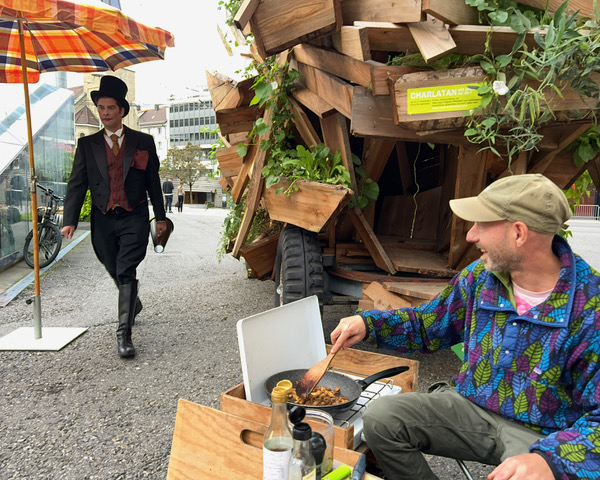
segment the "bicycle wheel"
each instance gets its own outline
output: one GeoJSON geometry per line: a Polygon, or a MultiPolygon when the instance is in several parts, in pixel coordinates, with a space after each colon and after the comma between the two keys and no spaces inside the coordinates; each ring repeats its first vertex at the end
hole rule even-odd
{"type": "MultiPolygon", "coordinates": [[[[55,224],[45,224],[38,228],[40,232],[39,241],[39,267],[42,268],[48,266],[55,259],[59,252],[62,244],[62,235],[60,229],[55,224]]],[[[30,231],[25,240],[25,244],[23,252],[23,256],[26,263],[32,268],[34,268],[33,241],[33,231],[30,231]]]]}

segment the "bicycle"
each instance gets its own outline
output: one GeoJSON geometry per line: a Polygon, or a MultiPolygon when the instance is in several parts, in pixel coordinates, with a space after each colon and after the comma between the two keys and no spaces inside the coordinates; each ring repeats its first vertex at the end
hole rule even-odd
{"type": "MultiPolygon", "coordinates": [[[[52,189],[37,184],[37,187],[46,193],[46,206],[38,210],[39,267],[42,268],[47,266],[54,261],[60,251],[62,243],[62,234],[59,225],[60,221],[60,217],[57,212],[59,204],[63,202],[64,198],[55,194],[52,189]],[[43,209],[43,214],[40,213],[43,209]]],[[[23,257],[26,263],[32,268],[34,268],[33,235],[33,228],[26,237],[23,252],[23,257]]]]}

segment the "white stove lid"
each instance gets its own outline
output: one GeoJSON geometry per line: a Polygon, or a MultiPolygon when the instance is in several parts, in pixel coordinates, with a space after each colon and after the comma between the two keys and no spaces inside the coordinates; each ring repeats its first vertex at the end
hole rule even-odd
{"type": "Polygon", "coordinates": [[[256,403],[263,403],[269,399],[263,384],[267,378],[276,373],[287,370],[303,368],[309,368],[327,356],[318,300],[315,295],[238,321],[237,326],[238,339],[246,399],[256,403]]]}

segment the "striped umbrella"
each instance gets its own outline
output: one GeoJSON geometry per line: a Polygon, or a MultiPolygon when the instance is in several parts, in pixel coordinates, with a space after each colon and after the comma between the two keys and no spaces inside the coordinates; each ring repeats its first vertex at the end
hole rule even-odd
{"type": "MultiPolygon", "coordinates": [[[[31,179],[32,228],[35,233],[38,229],[37,213],[36,182],[28,83],[37,83],[41,72],[63,71],[80,72],[92,72],[113,70],[148,61],[163,59],[165,48],[174,46],[173,36],[168,32],[159,28],[151,28],[137,22],[117,9],[104,4],[99,5],[90,3],[94,0],[67,1],[63,0],[0,0],[0,83],[24,83],[31,179]]],[[[39,280],[39,244],[37,235],[33,235],[35,295],[34,300],[34,339],[41,339],[41,310],[39,280]]]]}

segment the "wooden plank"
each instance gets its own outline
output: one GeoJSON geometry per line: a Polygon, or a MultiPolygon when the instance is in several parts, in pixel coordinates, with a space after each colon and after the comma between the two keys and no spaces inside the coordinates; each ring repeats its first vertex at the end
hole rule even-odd
{"type": "Polygon", "coordinates": [[[414,184],[414,181],[412,173],[412,167],[410,163],[408,156],[405,142],[398,142],[396,145],[396,153],[398,166],[400,174],[400,180],[402,184],[402,194],[407,195],[409,191],[414,184]]]}
{"type": "Polygon", "coordinates": [[[218,106],[221,102],[230,92],[236,81],[227,76],[217,72],[211,72],[206,69],[207,84],[211,97],[213,108],[218,108],[218,106]]]}
{"type": "Polygon", "coordinates": [[[440,58],[456,50],[456,45],[445,24],[440,20],[428,14],[427,20],[422,22],[408,23],[408,28],[416,43],[426,63],[428,63],[440,58]]]}
{"type": "Polygon", "coordinates": [[[358,207],[349,210],[351,220],[359,236],[369,251],[376,265],[383,270],[391,274],[396,273],[396,270],[390,259],[377,238],[371,227],[358,207]]]}
{"type": "Polygon", "coordinates": [[[218,124],[222,135],[228,135],[233,133],[246,132],[250,131],[253,127],[254,122],[262,115],[262,109],[256,106],[250,107],[242,107],[219,112],[215,112],[216,116],[216,120],[218,124]]]}
{"type": "Polygon", "coordinates": [[[530,167],[526,173],[540,173],[544,174],[556,156],[582,134],[590,128],[591,124],[581,124],[583,125],[566,126],[561,128],[561,136],[558,140],[558,144],[555,150],[548,152],[537,152],[533,153],[530,164],[530,167]]]}
{"type": "Polygon", "coordinates": [[[479,23],[478,12],[476,8],[468,6],[464,0],[422,0],[422,8],[423,12],[429,14],[450,25],[474,25],[479,23]]]}
{"type": "Polygon", "coordinates": [[[470,144],[465,137],[462,130],[443,132],[431,132],[424,134],[403,128],[395,124],[391,98],[387,96],[373,96],[363,87],[356,86],[354,90],[352,105],[351,132],[354,136],[365,137],[371,136],[385,138],[394,138],[398,140],[454,144],[470,144]]]}
{"type": "Polygon", "coordinates": [[[382,310],[389,310],[410,307],[411,303],[389,291],[381,284],[377,282],[372,282],[364,291],[365,294],[373,300],[375,309],[382,310]]]}
{"type": "MultiPolygon", "coordinates": [[[[591,18],[595,18],[595,14],[593,8],[593,2],[590,0],[570,0],[567,11],[572,14],[579,10],[579,16],[583,16],[591,18]]],[[[546,5],[546,0],[519,0],[520,3],[538,8],[545,11],[546,5]]],[[[555,12],[563,2],[563,0],[548,0],[548,8],[550,12],[555,12]]]]}
{"type": "Polygon", "coordinates": [[[453,277],[458,271],[447,267],[447,259],[441,254],[435,252],[402,248],[401,244],[382,244],[385,251],[397,271],[402,272],[416,273],[420,275],[436,276],[440,277],[449,278],[453,277]]]}
{"type": "Polygon", "coordinates": [[[232,145],[240,143],[249,141],[248,135],[250,131],[241,131],[243,132],[238,132],[232,133],[227,135],[227,138],[230,144],[232,145]]]}
{"type": "Polygon", "coordinates": [[[322,49],[305,44],[294,47],[294,54],[297,60],[302,63],[362,86],[372,89],[374,95],[390,95],[388,77],[392,75],[402,75],[416,71],[409,67],[390,66],[377,62],[372,61],[364,62],[333,51],[322,49]]]}
{"type": "Polygon", "coordinates": [[[362,156],[362,162],[364,166],[366,177],[371,179],[375,182],[378,182],[392,152],[396,144],[395,140],[381,138],[367,137],[364,140],[362,156]]]}
{"type": "Polygon", "coordinates": [[[239,30],[243,30],[246,26],[253,15],[261,0],[244,0],[238,11],[234,17],[234,22],[239,30]]]}
{"type": "MultiPolygon", "coordinates": [[[[486,186],[486,181],[484,168],[487,152],[479,150],[478,145],[471,145],[466,147],[461,146],[459,150],[458,162],[454,196],[456,198],[461,198],[478,195],[486,186]]],[[[450,246],[448,264],[450,268],[460,270],[479,257],[478,250],[466,241],[466,235],[472,224],[461,219],[454,214],[452,220],[450,246]]]]}
{"type": "Polygon", "coordinates": [[[386,21],[396,23],[418,22],[422,19],[421,4],[421,0],[342,0],[341,8],[344,25],[351,25],[356,21],[386,21]]]}
{"type": "Polygon", "coordinates": [[[262,194],[270,219],[292,224],[313,232],[318,232],[327,227],[328,223],[335,219],[339,213],[349,201],[352,195],[352,191],[340,185],[331,185],[299,180],[295,183],[298,189],[287,196],[284,192],[277,194],[276,190],[280,188],[287,189],[291,183],[286,180],[269,188],[264,188],[262,194]]]}
{"type": "Polygon", "coordinates": [[[321,118],[334,112],[336,110],[330,104],[305,87],[296,89],[292,93],[292,97],[305,107],[321,118]]]}
{"type": "Polygon", "coordinates": [[[366,29],[360,27],[348,26],[343,26],[338,32],[334,32],[332,36],[333,44],[335,49],[342,54],[356,59],[362,61],[371,60],[371,53],[368,38],[368,33],[366,29]]]}
{"type": "Polygon", "coordinates": [[[350,176],[351,187],[354,192],[358,191],[356,180],[348,130],[347,125],[347,120],[339,113],[335,113],[320,120],[324,144],[329,147],[331,152],[340,151],[342,162],[348,171],[350,176]]]}
{"type": "MultiPolygon", "coordinates": [[[[449,27],[449,32],[457,46],[456,53],[472,55],[484,52],[485,42],[491,30],[491,48],[495,55],[506,54],[511,52],[518,34],[509,27],[491,27],[476,25],[458,25],[449,27]]],[[[356,21],[354,26],[366,29],[369,45],[372,51],[418,53],[419,49],[407,26],[389,22],[374,22],[356,21]]],[[[525,44],[532,48],[536,45],[534,34],[537,30],[533,30],[526,35],[525,44]]]]}
{"type": "Polygon", "coordinates": [[[265,58],[301,43],[327,35],[335,31],[341,27],[341,20],[339,0],[305,0],[300,4],[295,0],[262,0],[259,4],[250,20],[251,29],[255,37],[258,50],[261,56],[265,58]]]}
{"type": "Polygon", "coordinates": [[[222,176],[219,180],[218,184],[219,183],[224,191],[230,191],[233,185],[227,177],[222,176]]]}
{"type": "Polygon", "coordinates": [[[233,109],[243,106],[249,106],[251,101],[254,96],[254,92],[251,88],[256,79],[253,78],[249,78],[231,85],[231,89],[223,98],[221,102],[216,106],[213,105],[215,112],[227,111],[233,109]]]}
{"type": "Polygon", "coordinates": [[[303,63],[297,62],[298,70],[303,76],[306,87],[349,119],[352,114],[352,99],[354,92],[353,86],[337,77],[303,63]]]}
{"type": "Polygon", "coordinates": [[[243,158],[237,153],[237,145],[235,145],[230,147],[217,150],[216,153],[217,159],[222,176],[227,177],[232,177],[238,175],[243,165],[243,158]]]}
{"type": "Polygon", "coordinates": [[[237,204],[242,200],[242,196],[245,190],[249,180],[249,174],[252,168],[255,159],[259,152],[259,146],[251,143],[245,156],[239,173],[234,182],[231,192],[233,202],[237,204]]]}
{"type": "MultiPolygon", "coordinates": [[[[270,128],[257,139],[255,147],[255,153],[252,168],[252,179],[246,200],[245,211],[232,252],[233,257],[239,259],[240,254],[240,250],[246,240],[257,208],[260,202],[264,183],[264,178],[262,175],[262,171],[266,157],[269,155],[270,150],[263,150],[259,147],[263,141],[269,138],[271,134],[270,128]]],[[[264,117],[265,123],[270,125],[271,111],[269,108],[265,113],[264,117]]]]}
{"type": "Polygon", "coordinates": [[[297,129],[302,139],[309,148],[322,142],[321,141],[318,134],[311,123],[306,114],[297,102],[292,98],[291,100],[296,129],[297,129]]]}
{"type": "Polygon", "coordinates": [[[436,296],[447,286],[447,282],[430,282],[426,283],[422,282],[387,282],[382,285],[389,291],[401,295],[403,295],[426,301],[430,301],[436,296]]]}

